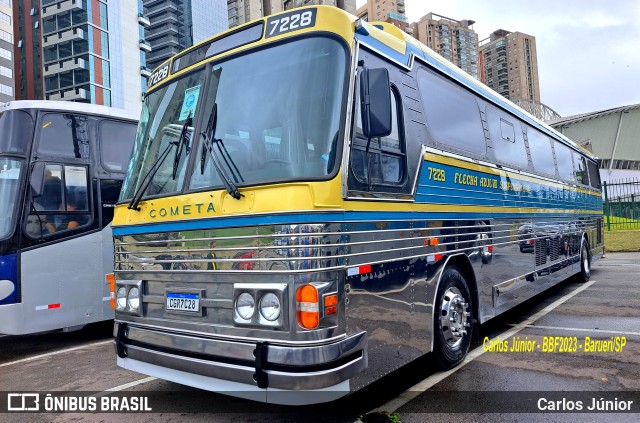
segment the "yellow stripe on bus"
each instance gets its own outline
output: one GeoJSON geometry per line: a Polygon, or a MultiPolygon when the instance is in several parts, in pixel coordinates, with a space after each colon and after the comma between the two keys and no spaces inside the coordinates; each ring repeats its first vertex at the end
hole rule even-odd
{"type": "Polygon", "coordinates": [[[425,153],[424,160],[451,166],[484,173],[488,173],[502,177],[507,177],[540,184],[556,188],[561,188],[573,190],[582,193],[600,197],[602,196],[601,192],[598,192],[578,187],[573,187],[569,185],[565,184],[548,181],[534,177],[511,172],[494,168],[490,166],[469,162],[465,160],[457,159],[452,157],[448,157],[433,153],[425,153]]]}

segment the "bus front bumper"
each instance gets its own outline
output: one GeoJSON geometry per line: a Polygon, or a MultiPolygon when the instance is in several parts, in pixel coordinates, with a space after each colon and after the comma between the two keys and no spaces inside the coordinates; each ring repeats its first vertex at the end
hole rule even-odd
{"type": "MultiPolygon", "coordinates": [[[[212,338],[189,334],[169,332],[153,328],[144,328],[117,321],[114,326],[114,345],[120,366],[148,374],[157,373],[161,369],[172,369],[178,378],[181,373],[186,380],[165,377],[161,374],[151,374],[191,386],[188,375],[213,381],[231,382],[234,386],[250,390],[256,388],[295,391],[312,391],[336,387],[367,368],[367,338],[365,332],[313,345],[302,344],[276,345],[260,340],[254,342],[212,338]]],[[[203,389],[218,390],[215,383],[206,384],[203,389]]]]}

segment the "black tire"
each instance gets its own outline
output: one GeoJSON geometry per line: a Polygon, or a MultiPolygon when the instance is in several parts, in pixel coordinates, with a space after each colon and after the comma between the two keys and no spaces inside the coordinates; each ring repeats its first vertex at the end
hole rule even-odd
{"type": "Polygon", "coordinates": [[[456,266],[451,266],[444,269],[436,297],[434,327],[434,347],[433,354],[436,365],[445,370],[451,369],[463,361],[469,349],[472,339],[474,326],[472,298],[466,281],[461,271],[456,266]]]}
{"type": "Polygon", "coordinates": [[[580,271],[579,278],[581,282],[586,282],[590,280],[591,270],[591,257],[589,251],[587,247],[587,242],[585,238],[582,244],[580,256],[580,271]]]}

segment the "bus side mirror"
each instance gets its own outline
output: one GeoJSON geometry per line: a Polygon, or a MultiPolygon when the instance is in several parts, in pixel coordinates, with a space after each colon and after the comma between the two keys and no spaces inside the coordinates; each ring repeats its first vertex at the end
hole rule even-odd
{"type": "Polygon", "coordinates": [[[389,75],[387,68],[365,69],[361,72],[360,87],[361,115],[364,135],[369,138],[383,137],[389,135],[392,129],[391,108],[391,96],[389,75]]]}
{"type": "Polygon", "coordinates": [[[36,162],[33,166],[31,173],[30,184],[32,197],[36,197],[42,195],[44,182],[45,164],[42,162],[36,162]]]}

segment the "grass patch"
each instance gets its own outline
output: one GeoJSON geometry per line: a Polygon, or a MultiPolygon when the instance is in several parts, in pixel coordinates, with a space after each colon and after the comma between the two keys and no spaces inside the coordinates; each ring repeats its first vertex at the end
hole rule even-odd
{"type": "Polygon", "coordinates": [[[620,217],[616,216],[608,216],[604,215],[604,226],[605,230],[617,231],[618,230],[627,230],[640,229],[640,220],[620,217]]]}

